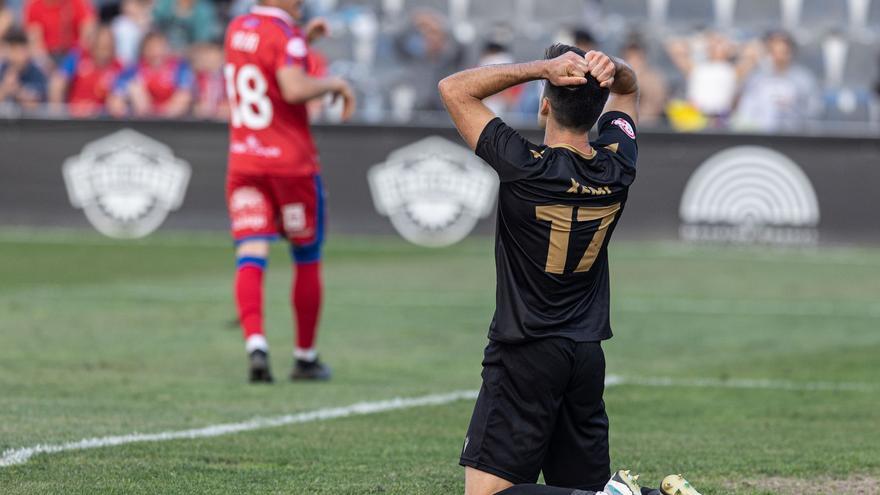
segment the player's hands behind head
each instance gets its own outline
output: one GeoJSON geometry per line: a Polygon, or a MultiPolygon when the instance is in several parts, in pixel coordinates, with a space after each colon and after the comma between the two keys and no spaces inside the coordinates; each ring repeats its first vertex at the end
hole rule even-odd
{"type": "Polygon", "coordinates": [[[567,52],[556,58],[545,61],[544,72],[544,78],[549,82],[555,86],[577,86],[587,84],[586,74],[590,71],[586,59],[573,52],[567,52]]]}
{"type": "Polygon", "coordinates": [[[348,121],[353,117],[356,107],[356,99],[355,94],[348,82],[341,78],[335,78],[335,88],[332,94],[334,104],[341,97],[343,101],[342,121],[348,121]]]}
{"type": "Polygon", "coordinates": [[[596,51],[591,51],[586,54],[585,59],[588,69],[585,71],[596,78],[600,85],[600,87],[609,88],[613,85],[616,72],[616,67],[615,63],[609,56],[602,52],[596,51]]]}

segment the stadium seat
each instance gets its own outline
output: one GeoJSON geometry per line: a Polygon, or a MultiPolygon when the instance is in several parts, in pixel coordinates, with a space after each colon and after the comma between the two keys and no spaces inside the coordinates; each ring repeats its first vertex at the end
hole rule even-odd
{"type": "Polygon", "coordinates": [[[795,58],[797,63],[802,65],[813,73],[820,82],[825,82],[826,78],[825,73],[825,64],[821,40],[817,40],[806,44],[799,45],[795,58]]]}
{"type": "Polygon", "coordinates": [[[523,0],[495,0],[490,2],[483,0],[471,1],[469,17],[473,21],[481,22],[479,21],[494,23],[505,21],[512,24],[516,21],[525,18],[520,10],[523,4],[523,0]]]}
{"type": "Polygon", "coordinates": [[[553,0],[552,7],[548,7],[546,3],[536,2],[536,11],[535,15],[539,17],[542,22],[552,22],[564,24],[559,27],[576,27],[581,25],[583,21],[583,0],[553,0]]]}
{"type": "Polygon", "coordinates": [[[823,116],[826,123],[861,123],[870,121],[871,107],[870,95],[865,90],[845,88],[838,90],[830,91],[825,94],[825,111],[823,116]]]}
{"type": "Polygon", "coordinates": [[[668,10],[666,18],[668,23],[672,24],[690,26],[706,26],[715,24],[715,20],[714,2],[706,0],[695,1],[693,0],[668,0],[668,10]]]}
{"type": "Polygon", "coordinates": [[[737,27],[743,25],[757,27],[764,29],[781,26],[782,13],[780,4],[778,0],[737,0],[734,15],[734,23],[737,27]]]}
{"type": "Polygon", "coordinates": [[[870,7],[869,7],[867,23],[868,23],[868,29],[872,30],[876,32],[880,32],[880,0],[872,0],[870,7]]]}
{"type": "Polygon", "coordinates": [[[806,30],[817,28],[841,27],[847,25],[848,19],[848,15],[847,0],[804,0],[801,13],[800,23],[800,27],[806,30]]]}
{"type": "Polygon", "coordinates": [[[605,2],[602,4],[607,14],[617,16],[636,21],[644,20],[649,17],[647,0],[616,0],[611,2],[605,2]]]}
{"type": "Polygon", "coordinates": [[[405,0],[405,8],[409,10],[420,8],[429,8],[437,10],[448,15],[449,7],[449,0],[405,0]]]}
{"type": "Polygon", "coordinates": [[[847,57],[844,70],[844,83],[848,86],[860,88],[868,88],[873,82],[878,69],[878,58],[880,54],[876,45],[865,43],[858,41],[850,41],[847,57]]]}

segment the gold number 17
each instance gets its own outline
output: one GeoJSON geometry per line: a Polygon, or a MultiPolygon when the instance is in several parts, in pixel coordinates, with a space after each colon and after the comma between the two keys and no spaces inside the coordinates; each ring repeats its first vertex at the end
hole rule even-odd
{"type": "MultiPolygon", "coordinates": [[[[575,207],[571,206],[554,205],[536,207],[537,220],[550,222],[551,228],[549,247],[545,271],[554,274],[563,274],[566,265],[575,207]]],[[[576,222],[585,222],[601,220],[592,240],[577,267],[575,273],[586,272],[590,270],[594,263],[604,242],[609,227],[620,210],[620,202],[604,207],[581,207],[577,208],[576,222]]]]}

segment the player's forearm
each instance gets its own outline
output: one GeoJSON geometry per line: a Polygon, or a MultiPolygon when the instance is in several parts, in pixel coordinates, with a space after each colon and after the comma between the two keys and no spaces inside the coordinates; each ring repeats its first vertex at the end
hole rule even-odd
{"type": "Polygon", "coordinates": [[[634,71],[624,60],[617,58],[611,58],[615,64],[615,70],[614,81],[610,88],[610,92],[621,95],[627,95],[639,92],[638,80],[634,71]]]}
{"type": "Polygon", "coordinates": [[[545,78],[547,74],[547,61],[536,61],[527,63],[496,65],[475,68],[454,74],[442,80],[439,85],[439,90],[443,98],[447,103],[458,97],[472,98],[482,100],[507,89],[523,83],[545,78]]]}
{"type": "Polygon", "coordinates": [[[316,98],[320,98],[329,93],[339,92],[340,82],[337,78],[314,78],[301,73],[293,76],[289,82],[283,82],[281,86],[284,100],[292,104],[298,104],[305,103],[316,98]]]}

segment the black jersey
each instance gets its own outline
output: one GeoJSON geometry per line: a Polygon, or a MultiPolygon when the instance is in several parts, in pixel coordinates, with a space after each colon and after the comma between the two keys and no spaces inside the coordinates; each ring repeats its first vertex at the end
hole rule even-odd
{"type": "Polygon", "coordinates": [[[498,209],[496,243],[496,312],[490,327],[489,338],[494,341],[514,343],[549,337],[565,337],[580,343],[600,341],[611,338],[609,273],[607,245],[625,206],[629,187],[635,179],[637,154],[635,126],[628,114],[610,111],[600,118],[598,139],[592,145],[594,151],[591,157],[567,146],[553,147],[532,144],[498,118],[491,121],[482,132],[475,152],[498,172],[501,182],[498,209]]]}

